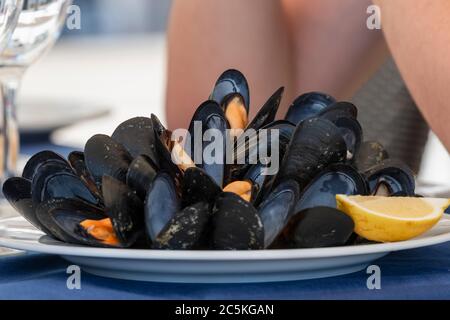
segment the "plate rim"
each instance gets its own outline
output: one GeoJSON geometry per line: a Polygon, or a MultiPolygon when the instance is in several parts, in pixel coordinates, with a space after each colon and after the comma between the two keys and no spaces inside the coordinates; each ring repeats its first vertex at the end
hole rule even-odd
{"type": "Polygon", "coordinates": [[[187,260],[246,261],[279,260],[306,259],[331,258],[398,251],[418,248],[440,244],[450,241],[450,232],[439,235],[393,243],[386,243],[336,247],[328,248],[292,249],[248,250],[227,251],[223,250],[172,250],[138,249],[97,248],[93,247],[80,246],[62,243],[59,245],[45,244],[38,241],[42,238],[34,240],[25,240],[6,238],[0,235],[0,246],[6,247],[18,250],[65,256],[72,256],[98,258],[127,259],[142,260],[187,260]]]}
{"type": "MultiPolygon", "coordinates": [[[[332,258],[399,251],[420,248],[450,242],[450,224],[444,223],[450,221],[450,215],[444,214],[440,221],[432,228],[444,229],[440,234],[422,237],[427,233],[416,238],[398,242],[367,244],[348,246],[317,248],[293,249],[236,250],[177,250],[102,248],[85,246],[65,243],[51,238],[30,225],[34,232],[43,234],[37,239],[18,239],[0,234],[0,246],[23,251],[65,256],[120,259],[149,260],[156,260],[213,261],[252,261],[309,259],[332,258]],[[52,240],[56,244],[48,244],[40,241],[44,236],[52,240]]],[[[14,216],[0,219],[0,224],[19,218],[26,221],[23,217],[14,216]]]]}

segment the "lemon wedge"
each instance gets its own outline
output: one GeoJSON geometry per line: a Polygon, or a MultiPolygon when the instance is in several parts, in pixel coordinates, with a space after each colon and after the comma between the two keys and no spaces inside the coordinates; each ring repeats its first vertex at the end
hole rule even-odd
{"type": "Polygon", "coordinates": [[[369,240],[381,242],[390,242],[407,240],[415,237],[425,232],[434,226],[441,218],[445,209],[450,206],[450,199],[430,198],[396,197],[364,196],[357,196],[337,195],[336,197],[338,208],[352,218],[355,224],[355,232],[359,235],[369,240]]]}

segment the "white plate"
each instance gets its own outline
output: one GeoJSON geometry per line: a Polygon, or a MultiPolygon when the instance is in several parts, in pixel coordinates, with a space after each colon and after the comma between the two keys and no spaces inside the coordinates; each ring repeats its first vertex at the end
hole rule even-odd
{"type": "Polygon", "coordinates": [[[238,283],[283,281],[320,278],[346,274],[362,270],[375,260],[384,256],[391,252],[428,246],[450,241],[450,219],[447,215],[430,231],[418,238],[403,242],[365,245],[329,248],[246,251],[179,251],[97,248],[71,245],[56,241],[39,233],[21,218],[11,218],[0,220],[0,245],[19,250],[59,255],[71,263],[78,265],[86,272],[105,277],[144,281],[191,283],[238,283]]]}

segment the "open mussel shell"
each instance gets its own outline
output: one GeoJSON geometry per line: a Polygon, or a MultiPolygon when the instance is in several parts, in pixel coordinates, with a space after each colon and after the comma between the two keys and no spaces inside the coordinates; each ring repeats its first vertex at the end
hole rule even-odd
{"type": "Polygon", "coordinates": [[[373,167],[368,169],[364,174],[369,184],[369,187],[371,194],[377,195],[377,191],[384,195],[403,194],[401,195],[414,196],[415,194],[415,182],[414,175],[410,168],[400,161],[397,161],[390,159],[384,161],[373,167]],[[381,193],[380,185],[384,187],[383,193],[381,193]]]}
{"type": "Polygon", "coordinates": [[[174,216],[158,235],[153,244],[153,247],[159,249],[184,250],[198,249],[207,245],[205,237],[207,231],[207,227],[210,217],[210,207],[208,203],[204,202],[198,202],[198,203],[185,207],[184,209],[178,212],[174,216]]]}
{"type": "Polygon", "coordinates": [[[164,172],[159,172],[153,181],[151,186],[147,194],[144,206],[145,220],[145,226],[148,237],[153,241],[154,241],[160,232],[175,215],[180,210],[181,206],[177,189],[173,178],[168,174],[164,172]]]}
{"type": "Polygon", "coordinates": [[[206,101],[197,109],[190,123],[189,130],[189,139],[186,141],[190,146],[188,154],[197,166],[205,170],[206,173],[213,178],[218,185],[222,187],[224,179],[226,141],[228,125],[222,108],[214,101],[206,101]]]}
{"type": "Polygon", "coordinates": [[[248,112],[245,106],[244,98],[238,93],[234,93],[236,94],[231,94],[225,98],[222,107],[224,111],[225,118],[227,119],[229,127],[232,131],[231,133],[236,136],[242,133],[243,130],[247,127],[248,123],[248,112]]]}
{"type": "Polygon", "coordinates": [[[46,186],[46,182],[48,178],[57,174],[64,173],[73,174],[73,170],[67,162],[54,161],[50,160],[38,167],[32,181],[31,192],[32,200],[35,207],[42,201],[42,194],[46,186]]]}
{"type": "Polygon", "coordinates": [[[272,95],[259,111],[250,123],[248,124],[247,129],[251,129],[258,130],[274,121],[281,101],[284,91],[284,87],[281,87],[272,95]]]}
{"type": "Polygon", "coordinates": [[[250,203],[233,193],[223,193],[217,198],[213,212],[212,223],[212,248],[219,250],[241,250],[262,249],[264,246],[264,228],[257,211],[250,203]]]}
{"type": "Polygon", "coordinates": [[[316,248],[342,246],[347,244],[353,233],[354,227],[354,223],[352,219],[344,213],[336,209],[328,207],[314,207],[316,208],[307,209],[296,214],[292,217],[283,231],[280,235],[282,242],[286,243],[289,247],[296,248],[316,248]]]}
{"type": "Polygon", "coordinates": [[[146,194],[150,187],[152,182],[156,176],[158,170],[155,164],[147,157],[142,155],[135,158],[131,163],[126,176],[126,183],[131,189],[136,191],[136,193],[141,199],[145,199],[146,194]]]}
{"type": "Polygon", "coordinates": [[[245,77],[240,71],[233,69],[229,69],[220,75],[215,85],[212,93],[209,99],[216,101],[219,105],[223,104],[225,98],[231,94],[238,93],[243,97],[246,108],[248,114],[250,103],[250,97],[249,86],[247,81],[245,77]]]}
{"type": "Polygon", "coordinates": [[[363,133],[362,128],[359,122],[355,118],[342,117],[334,119],[329,120],[339,128],[340,132],[346,143],[348,151],[347,154],[347,160],[350,160],[354,158],[355,154],[357,154],[363,138],[363,133]]]}
{"type": "Polygon", "coordinates": [[[295,130],[295,126],[289,122],[284,120],[280,120],[270,123],[257,131],[247,131],[237,139],[234,158],[237,164],[227,166],[227,180],[237,180],[245,178],[248,171],[255,166],[262,170],[261,172],[267,175],[275,175],[287,149],[293,134],[295,130]]]}
{"type": "Polygon", "coordinates": [[[319,173],[304,189],[301,194],[295,210],[297,212],[314,207],[321,206],[336,208],[336,194],[357,195],[368,195],[368,190],[367,183],[363,176],[355,169],[351,166],[342,164],[335,164],[337,165],[332,165],[319,173]]]}
{"type": "Polygon", "coordinates": [[[31,196],[31,181],[24,178],[19,177],[15,177],[9,179],[4,182],[2,190],[4,196],[14,209],[18,212],[29,222],[38,229],[46,233],[50,233],[40,222],[36,216],[35,208],[32,201],[31,196]]]}
{"type": "Polygon", "coordinates": [[[122,245],[128,247],[135,243],[139,237],[143,234],[144,216],[144,207],[142,202],[132,190],[127,185],[112,177],[104,175],[102,181],[102,189],[105,207],[105,213],[111,220],[117,237],[122,245]]]}
{"type": "Polygon", "coordinates": [[[214,204],[215,200],[222,190],[217,184],[205,171],[197,167],[193,167],[189,168],[185,171],[182,187],[182,195],[181,200],[183,208],[200,202],[205,202],[209,204],[214,204]]]}
{"type": "Polygon", "coordinates": [[[307,119],[318,116],[318,114],[329,106],[335,103],[337,101],[329,95],[323,93],[315,92],[310,92],[297,97],[289,108],[287,113],[284,119],[291,122],[296,125],[307,119]]]}
{"type": "Polygon", "coordinates": [[[68,160],[72,168],[75,173],[86,185],[89,189],[97,198],[101,199],[102,195],[95,182],[88,170],[86,166],[85,158],[83,152],[77,151],[73,151],[68,155],[68,160]]]}
{"type": "Polygon", "coordinates": [[[356,119],[358,115],[358,111],[357,107],[353,104],[349,102],[344,101],[340,101],[332,104],[320,111],[318,114],[319,117],[332,121],[336,119],[343,118],[351,118],[356,119]]]}
{"type": "Polygon", "coordinates": [[[79,200],[69,199],[53,199],[42,203],[36,209],[37,218],[47,229],[46,233],[51,236],[57,239],[68,243],[89,245],[94,246],[108,247],[109,245],[101,242],[87,233],[85,229],[80,226],[80,223],[87,220],[101,220],[106,218],[102,210],[79,200]]]}
{"type": "Polygon", "coordinates": [[[270,193],[266,199],[261,204],[258,209],[258,212],[264,227],[264,247],[266,248],[270,246],[284,227],[294,211],[299,195],[299,188],[297,183],[293,179],[282,183],[270,193]]]}
{"type": "MultiPolygon", "coordinates": [[[[94,195],[80,178],[74,174],[69,172],[59,172],[45,178],[44,184],[43,184],[39,194],[39,201],[42,202],[57,198],[68,199],[77,199],[88,203],[94,206],[102,207],[102,200],[94,195]]],[[[36,187],[35,194],[37,196],[38,190],[36,187]]]]}
{"type": "Polygon", "coordinates": [[[130,164],[132,160],[131,156],[125,148],[125,147],[108,136],[99,134],[90,138],[86,143],[84,151],[86,165],[93,178],[99,187],[101,186],[103,175],[108,175],[122,182],[126,182],[126,175],[130,164]]]}
{"type": "Polygon", "coordinates": [[[389,158],[388,152],[385,149],[379,142],[373,141],[364,141],[361,145],[355,157],[354,162],[359,171],[364,172],[375,166],[379,164],[383,161],[389,158]]]}
{"type": "Polygon", "coordinates": [[[117,127],[111,137],[114,140],[124,146],[132,157],[135,158],[141,155],[144,155],[151,159],[154,164],[158,165],[158,157],[155,144],[155,134],[153,126],[153,122],[150,118],[142,117],[135,117],[124,122],[117,127]]]}
{"type": "Polygon", "coordinates": [[[237,180],[230,183],[223,188],[223,192],[228,192],[233,193],[239,196],[244,200],[253,204],[255,200],[255,198],[258,192],[258,185],[254,184],[253,181],[249,180],[237,180]]]}
{"type": "Polygon", "coordinates": [[[281,163],[280,169],[276,178],[274,187],[284,180],[294,179],[298,182],[301,190],[314,178],[314,176],[330,164],[343,162],[346,158],[347,152],[347,147],[339,129],[331,122],[327,120],[319,118],[313,118],[304,121],[298,125],[293,135],[290,143],[281,163]]]}
{"type": "Polygon", "coordinates": [[[29,159],[25,166],[23,170],[22,177],[29,180],[32,180],[39,168],[44,164],[48,162],[59,162],[62,164],[68,165],[67,161],[60,155],[52,151],[43,151],[36,154],[29,159]]]}
{"type": "MultiPolygon", "coordinates": [[[[155,132],[156,138],[155,142],[157,151],[159,157],[160,171],[164,171],[170,174],[170,175],[178,186],[183,177],[183,173],[179,166],[172,160],[172,151],[170,145],[172,142],[171,132],[162,127],[160,129],[156,129],[157,125],[155,128],[155,132]]],[[[154,115],[153,117],[155,123],[160,121],[154,115]]]]}

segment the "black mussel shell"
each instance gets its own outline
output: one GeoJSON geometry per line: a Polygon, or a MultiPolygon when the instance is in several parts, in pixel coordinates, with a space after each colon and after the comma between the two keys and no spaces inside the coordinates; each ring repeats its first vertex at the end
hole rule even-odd
{"type": "Polygon", "coordinates": [[[216,101],[221,106],[225,98],[231,94],[235,93],[239,93],[243,97],[246,109],[248,114],[250,103],[250,95],[248,82],[243,74],[237,70],[229,69],[223,73],[218,79],[215,85],[212,93],[210,99],[216,101]]]}
{"type": "Polygon", "coordinates": [[[101,193],[92,177],[87,168],[85,160],[84,153],[79,151],[73,151],[68,155],[68,160],[72,168],[75,173],[86,185],[89,189],[97,198],[101,199],[102,197],[101,193]]]}
{"type": "Polygon", "coordinates": [[[85,220],[100,220],[106,218],[102,210],[84,202],[79,200],[69,199],[52,199],[42,203],[37,208],[36,213],[39,220],[46,228],[48,230],[47,234],[61,241],[76,244],[83,244],[93,246],[97,246],[106,247],[107,245],[89,235],[80,225],[81,222],[85,220]]]}
{"type": "Polygon", "coordinates": [[[364,172],[373,167],[379,164],[390,157],[384,147],[378,142],[374,141],[364,141],[361,145],[356,155],[354,162],[359,171],[364,172]]]}
{"type": "Polygon", "coordinates": [[[182,187],[182,195],[181,199],[183,208],[200,202],[205,202],[209,204],[214,204],[215,198],[223,191],[216,183],[205,171],[197,167],[193,167],[189,168],[185,171],[182,187]]]}
{"type": "Polygon", "coordinates": [[[155,134],[152,119],[144,117],[135,117],[124,122],[117,127],[111,137],[116,141],[124,146],[132,157],[135,158],[141,155],[144,155],[151,159],[154,164],[158,165],[158,157],[155,144],[155,134]]]}
{"type": "Polygon", "coordinates": [[[267,191],[267,186],[269,182],[274,176],[264,174],[266,167],[266,165],[260,164],[254,164],[256,165],[251,165],[241,180],[248,180],[252,182],[255,187],[254,204],[259,204],[263,196],[265,191],[267,191]]]}
{"type": "Polygon", "coordinates": [[[65,162],[55,161],[47,161],[46,163],[41,165],[37,170],[34,176],[32,181],[31,194],[33,203],[35,207],[42,201],[42,195],[44,190],[46,186],[46,182],[48,178],[57,174],[64,173],[73,174],[73,171],[69,164],[65,162]]]}
{"type": "MultiPolygon", "coordinates": [[[[171,132],[161,127],[162,132],[155,129],[156,143],[155,143],[159,158],[160,170],[169,173],[174,180],[177,186],[179,186],[181,179],[182,181],[183,173],[176,163],[174,163],[172,159],[172,155],[169,144],[171,143],[171,132]]],[[[154,120],[159,122],[155,116],[153,117],[157,120],[154,120]]]]}
{"type": "Polygon", "coordinates": [[[315,92],[310,92],[297,97],[289,108],[287,113],[285,119],[291,122],[296,125],[309,118],[315,117],[322,111],[337,101],[329,95],[323,93],[315,92]]]}
{"type": "Polygon", "coordinates": [[[206,228],[210,218],[210,213],[209,204],[205,202],[200,202],[186,207],[181,211],[178,212],[169,222],[160,233],[153,244],[153,247],[159,249],[184,250],[198,249],[204,246],[205,236],[207,229],[206,228]]]}
{"type": "Polygon", "coordinates": [[[231,193],[223,193],[216,201],[213,213],[212,224],[212,242],[211,246],[215,249],[222,250],[241,250],[260,249],[264,248],[264,228],[257,211],[251,204],[235,194],[231,193]]]}
{"type": "Polygon", "coordinates": [[[259,111],[247,127],[247,129],[251,129],[258,130],[274,121],[281,101],[284,91],[284,87],[281,87],[272,95],[259,111]]]}
{"type": "Polygon", "coordinates": [[[129,166],[132,160],[131,156],[125,148],[125,147],[108,136],[99,134],[90,138],[86,143],[84,153],[87,168],[97,184],[97,186],[101,186],[103,176],[106,175],[110,176],[122,182],[126,182],[126,175],[129,166]]]}
{"type": "Polygon", "coordinates": [[[320,206],[336,208],[337,204],[335,198],[337,194],[356,195],[368,195],[368,190],[367,183],[363,176],[351,166],[342,164],[336,164],[329,167],[321,172],[313,179],[309,185],[305,187],[301,194],[295,210],[297,212],[307,209],[320,206]]]}
{"type": "Polygon", "coordinates": [[[270,193],[266,199],[261,204],[258,209],[258,212],[264,227],[264,231],[265,235],[264,240],[264,247],[269,247],[284,227],[293,213],[299,196],[299,189],[298,185],[293,179],[282,183],[270,193]]]}
{"type": "Polygon", "coordinates": [[[145,224],[147,235],[153,242],[161,231],[180,209],[180,202],[178,192],[173,178],[168,174],[160,171],[154,179],[146,197],[144,210],[145,214],[145,224]]]}
{"type": "Polygon", "coordinates": [[[337,102],[319,113],[319,117],[330,121],[336,125],[340,129],[341,133],[345,140],[347,145],[348,153],[347,157],[349,160],[352,159],[357,152],[361,144],[363,137],[363,132],[362,128],[360,124],[357,120],[357,108],[352,103],[346,102],[337,102]]]}
{"type": "Polygon", "coordinates": [[[14,178],[7,179],[3,185],[3,195],[15,210],[20,213],[23,217],[35,227],[40,230],[46,233],[50,233],[40,222],[36,216],[36,212],[31,197],[31,181],[24,178],[14,177],[14,178]]]}
{"type": "Polygon", "coordinates": [[[358,115],[358,110],[356,106],[350,102],[340,101],[341,102],[336,102],[330,105],[326,108],[320,111],[318,114],[319,117],[332,121],[332,122],[337,119],[342,118],[351,118],[356,119],[358,115]]]}
{"type": "Polygon", "coordinates": [[[101,200],[95,196],[78,176],[68,172],[60,172],[49,176],[45,180],[45,181],[40,193],[40,201],[43,202],[56,198],[69,199],[77,199],[88,203],[94,206],[101,207],[102,205],[101,200]]]}
{"type": "Polygon", "coordinates": [[[144,207],[142,202],[132,190],[127,185],[112,177],[104,175],[102,181],[102,189],[105,206],[105,213],[111,220],[115,231],[118,238],[123,245],[128,247],[135,243],[142,234],[143,233],[144,217],[144,207]]]}
{"type": "Polygon", "coordinates": [[[411,196],[415,196],[415,180],[413,172],[405,164],[400,161],[397,161],[390,159],[384,161],[373,167],[368,169],[364,174],[369,184],[371,194],[374,194],[379,191],[380,185],[386,188],[389,195],[399,193],[411,196]]]}
{"type": "Polygon", "coordinates": [[[279,165],[287,149],[296,126],[285,120],[281,120],[270,123],[257,132],[249,130],[239,137],[236,144],[234,157],[236,164],[227,166],[228,174],[227,172],[228,180],[242,180],[245,176],[248,170],[255,165],[263,169],[265,173],[273,175],[277,173],[279,165]],[[276,163],[271,163],[272,157],[276,158],[276,163]]]}
{"type": "Polygon", "coordinates": [[[294,248],[316,248],[342,246],[347,244],[353,233],[354,227],[354,223],[352,219],[344,213],[336,209],[328,207],[314,207],[316,208],[307,209],[298,213],[291,218],[285,229],[280,236],[284,238],[284,241],[294,248]]]}
{"type": "Polygon", "coordinates": [[[275,186],[284,180],[294,179],[298,182],[301,190],[314,178],[314,176],[330,164],[343,162],[346,158],[347,152],[347,147],[339,129],[330,121],[319,118],[313,118],[304,121],[297,126],[282,162],[275,181],[275,186]]]}
{"type": "Polygon", "coordinates": [[[205,170],[205,172],[215,180],[218,185],[222,187],[224,181],[225,153],[228,124],[222,109],[215,101],[206,101],[197,109],[190,123],[189,130],[189,136],[186,142],[190,147],[187,151],[191,158],[197,166],[205,170]],[[205,154],[211,157],[211,159],[205,159],[205,154]],[[207,132],[212,135],[217,134],[219,136],[208,136],[207,132]],[[220,145],[216,139],[221,139],[220,145]],[[220,148],[211,148],[211,146],[217,146],[220,148]]]}
{"type": "Polygon", "coordinates": [[[158,170],[155,165],[151,160],[151,159],[143,155],[141,155],[134,159],[130,165],[127,173],[126,180],[127,184],[131,189],[136,191],[137,195],[142,199],[145,199],[147,192],[150,187],[152,182],[156,176],[158,170]]]}
{"type": "Polygon", "coordinates": [[[25,166],[23,170],[22,177],[29,180],[32,180],[40,166],[48,162],[48,161],[55,162],[60,162],[68,165],[66,160],[60,155],[52,151],[43,151],[36,154],[29,159],[25,166]]]}
{"type": "Polygon", "coordinates": [[[157,136],[160,136],[168,130],[166,128],[155,114],[151,114],[151,118],[152,124],[154,131],[157,136]]]}

